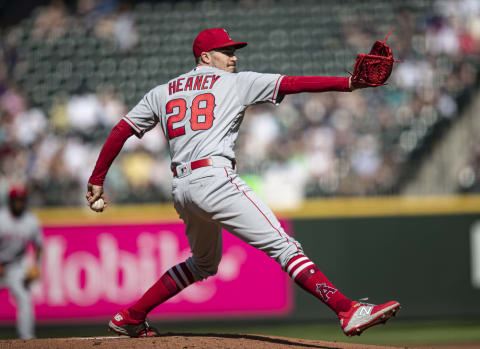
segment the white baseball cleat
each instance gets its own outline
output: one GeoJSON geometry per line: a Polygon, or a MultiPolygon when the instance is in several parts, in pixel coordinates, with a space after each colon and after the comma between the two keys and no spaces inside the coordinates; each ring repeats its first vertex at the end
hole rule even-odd
{"type": "Polygon", "coordinates": [[[341,312],[338,314],[340,325],[347,336],[361,335],[364,330],[381,323],[385,324],[387,320],[394,316],[400,308],[400,303],[396,301],[390,301],[386,303],[378,305],[354,301],[349,311],[345,312],[341,312]]]}

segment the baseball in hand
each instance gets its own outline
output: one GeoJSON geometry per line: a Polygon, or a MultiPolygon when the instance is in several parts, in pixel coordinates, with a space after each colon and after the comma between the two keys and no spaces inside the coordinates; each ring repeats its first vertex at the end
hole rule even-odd
{"type": "Polygon", "coordinates": [[[104,200],[101,198],[100,198],[94,202],[91,206],[91,208],[95,211],[99,212],[103,210],[104,206],[104,200]]]}

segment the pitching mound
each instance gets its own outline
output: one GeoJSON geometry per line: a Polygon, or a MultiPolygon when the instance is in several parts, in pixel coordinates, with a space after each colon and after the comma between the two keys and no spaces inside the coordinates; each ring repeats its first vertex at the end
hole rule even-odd
{"type": "Polygon", "coordinates": [[[232,349],[238,348],[247,349],[257,348],[268,349],[304,349],[308,348],[331,349],[364,349],[399,348],[393,347],[318,341],[289,338],[267,336],[259,335],[237,334],[178,334],[170,333],[154,338],[143,338],[135,339],[124,337],[99,337],[77,338],[36,339],[32,340],[0,340],[0,348],[5,349],[15,348],[56,349],[111,348],[119,349],[126,348],[150,349],[167,348],[178,349],[197,348],[195,349],[205,348],[212,349],[219,348],[223,349],[227,348],[232,349]]]}

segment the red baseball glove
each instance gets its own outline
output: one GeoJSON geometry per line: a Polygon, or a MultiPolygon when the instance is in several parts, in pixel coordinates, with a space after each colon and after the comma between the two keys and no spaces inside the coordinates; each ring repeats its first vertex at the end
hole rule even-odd
{"type": "Polygon", "coordinates": [[[374,87],[384,85],[392,72],[393,64],[396,62],[401,62],[401,60],[394,60],[391,48],[385,43],[394,28],[393,27],[384,41],[376,41],[372,47],[369,54],[359,53],[354,64],[351,80],[352,87],[356,89],[357,88],[374,87]]]}

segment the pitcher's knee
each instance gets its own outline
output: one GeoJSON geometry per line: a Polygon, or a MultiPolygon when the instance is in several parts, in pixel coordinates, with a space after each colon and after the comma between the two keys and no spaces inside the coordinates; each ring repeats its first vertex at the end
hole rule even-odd
{"type": "Polygon", "coordinates": [[[302,246],[296,240],[295,243],[290,244],[282,251],[281,252],[276,259],[278,263],[283,267],[281,268],[285,268],[288,262],[294,257],[298,255],[303,255],[304,253],[302,246]]]}
{"type": "Polygon", "coordinates": [[[209,277],[217,274],[219,265],[221,258],[217,260],[211,260],[205,261],[196,259],[192,257],[186,260],[186,262],[194,277],[196,282],[197,281],[203,280],[209,277]]]}

